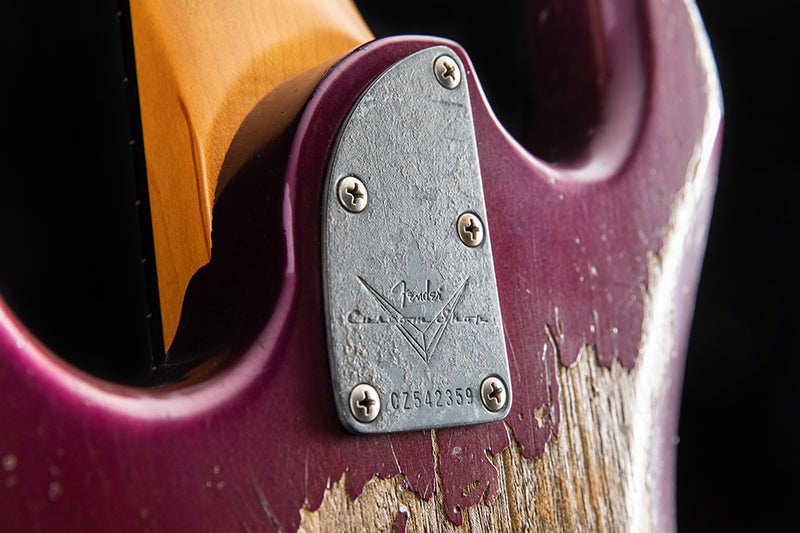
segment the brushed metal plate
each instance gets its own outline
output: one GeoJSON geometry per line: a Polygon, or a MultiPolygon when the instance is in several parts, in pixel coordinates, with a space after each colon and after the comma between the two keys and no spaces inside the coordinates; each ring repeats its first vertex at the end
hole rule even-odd
{"type": "Polygon", "coordinates": [[[348,429],[365,434],[481,423],[505,418],[511,404],[509,371],[467,82],[462,62],[451,49],[439,46],[420,51],[392,65],[360,97],[342,128],[330,164],[323,221],[323,265],[329,353],[334,393],[339,417],[348,429]],[[447,73],[433,70],[445,54],[458,66],[459,84],[448,89],[447,73]],[[502,402],[481,398],[482,385],[487,377],[499,378],[501,391],[491,388],[502,402]],[[481,244],[466,243],[471,231],[481,244]],[[461,220],[483,223],[465,228],[461,220]]]}

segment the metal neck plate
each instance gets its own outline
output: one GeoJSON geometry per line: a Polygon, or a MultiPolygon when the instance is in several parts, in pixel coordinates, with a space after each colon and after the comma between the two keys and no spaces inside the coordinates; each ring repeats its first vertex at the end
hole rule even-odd
{"type": "Polygon", "coordinates": [[[379,433],[479,423],[503,419],[511,404],[510,380],[468,88],[460,58],[448,47],[434,47],[416,53],[394,64],[365,91],[345,121],[331,160],[323,222],[323,266],[328,324],[328,342],[334,394],[340,419],[349,430],[364,433],[379,433]]]}

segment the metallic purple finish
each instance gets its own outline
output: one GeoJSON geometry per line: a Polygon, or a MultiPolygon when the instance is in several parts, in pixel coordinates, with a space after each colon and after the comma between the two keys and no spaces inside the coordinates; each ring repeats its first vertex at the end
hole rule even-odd
{"type": "MultiPolygon", "coordinates": [[[[462,510],[486,498],[489,503],[498,495],[497,472],[484,452],[498,453],[510,443],[503,423],[443,430],[437,432],[442,487],[438,487],[430,431],[376,436],[352,436],[342,429],[334,412],[322,317],[319,244],[321,192],[328,154],[342,121],[360,93],[387,67],[408,54],[443,41],[421,37],[387,39],[365,45],[340,62],[317,88],[302,117],[286,163],[282,228],[286,251],[281,292],[271,316],[255,343],[230,366],[200,384],[165,390],[134,389],[102,382],[65,364],[34,339],[0,301],[0,462],[0,512],[9,530],[53,529],[68,523],[71,530],[257,530],[297,529],[301,506],[316,510],[327,487],[347,472],[348,492],[356,497],[370,478],[405,474],[407,487],[426,499],[442,489],[449,518],[460,524],[462,510]],[[477,480],[481,485],[464,497],[463,489],[477,480]]],[[[609,84],[609,120],[583,156],[564,168],[548,165],[530,156],[506,134],[489,110],[465,52],[450,42],[467,67],[477,136],[515,396],[508,422],[527,457],[540,455],[559,425],[557,365],[574,363],[582,344],[597,344],[600,364],[636,364],[643,317],[643,284],[647,283],[646,252],[660,249],[671,206],[684,181],[692,154],[704,131],[707,74],[696,60],[697,44],[683,3],[653,0],[644,7],[606,13],[609,56],[619,82],[609,84]],[[544,406],[551,422],[539,425],[533,411],[544,406]],[[544,326],[550,326],[555,344],[549,339],[544,326]],[[629,50],[638,41],[643,52],[629,50]]],[[[681,297],[675,318],[679,350],[684,350],[703,238],[686,244],[685,285],[691,290],[681,297]]],[[[665,496],[658,509],[663,524],[672,525],[670,493],[672,453],[665,443],[656,477],[665,496]]],[[[664,428],[674,427],[677,389],[671,385],[671,404],[662,406],[664,428]]],[[[696,218],[707,220],[714,177],[707,174],[707,198],[696,218]]],[[[683,361],[678,357],[672,367],[672,384],[678,383],[683,361]]]]}
{"type": "Polygon", "coordinates": [[[674,307],[680,311],[673,316],[674,337],[675,341],[664,386],[665,390],[656,414],[657,419],[652,437],[653,447],[651,451],[650,474],[656,492],[654,516],[655,520],[654,531],[676,531],[676,493],[677,448],[679,441],[678,429],[683,379],[695,298],[699,284],[704,251],[716,187],[716,179],[722,141],[722,124],[720,124],[708,173],[701,177],[703,186],[701,199],[692,224],[694,231],[683,247],[685,251],[679,275],[678,288],[674,296],[678,304],[674,307]]]}

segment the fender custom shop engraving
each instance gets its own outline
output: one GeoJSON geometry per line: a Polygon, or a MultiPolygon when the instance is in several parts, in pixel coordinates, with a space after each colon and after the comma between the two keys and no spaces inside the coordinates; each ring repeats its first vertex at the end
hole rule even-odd
{"type": "MultiPolygon", "coordinates": [[[[388,315],[388,323],[393,323],[398,330],[422,359],[427,363],[438,345],[447,326],[452,323],[455,316],[456,308],[461,301],[468,279],[463,282],[454,295],[449,298],[437,313],[429,319],[424,316],[406,316],[387,299],[366,283],[362,277],[357,278],[388,315]]],[[[427,291],[416,296],[418,301],[441,301],[441,290],[434,292],[427,291]]],[[[410,291],[403,291],[401,307],[405,307],[406,298],[410,297],[414,301],[414,294],[410,291]]],[[[401,281],[403,285],[405,288],[405,281],[401,281]]]]}
{"type": "Polygon", "coordinates": [[[323,265],[329,353],[335,402],[341,422],[351,431],[367,433],[389,432],[479,423],[503,419],[510,406],[510,389],[503,409],[492,411],[480,400],[480,386],[489,375],[510,383],[508,364],[491,247],[467,82],[449,88],[438,82],[434,67],[437,59],[446,54],[463,74],[465,68],[453,51],[440,45],[411,55],[390,67],[362,94],[341,129],[331,158],[323,219],[323,265]],[[356,417],[350,404],[352,391],[367,385],[373,390],[381,407],[374,418],[356,417]],[[369,193],[369,201],[357,212],[342,202],[337,184],[348,178],[369,193]],[[472,234],[465,236],[465,215],[470,216],[472,234]]]}

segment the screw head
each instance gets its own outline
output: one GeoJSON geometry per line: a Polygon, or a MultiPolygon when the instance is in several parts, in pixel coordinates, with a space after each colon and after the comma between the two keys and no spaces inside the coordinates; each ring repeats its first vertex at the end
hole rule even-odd
{"type": "Polygon", "coordinates": [[[488,411],[496,412],[502,410],[508,402],[508,396],[506,386],[500,378],[495,376],[489,376],[482,381],[480,390],[482,402],[488,411]]]}
{"type": "Polygon", "coordinates": [[[355,213],[363,211],[367,205],[368,201],[368,195],[367,190],[363,182],[358,178],[354,176],[345,176],[338,181],[337,186],[337,193],[340,204],[348,211],[355,213]]]}
{"type": "Polygon", "coordinates": [[[363,423],[368,423],[374,421],[377,417],[381,408],[380,398],[375,388],[370,385],[365,383],[361,383],[353,388],[350,394],[349,403],[351,412],[356,420],[363,423]]]}
{"type": "Polygon", "coordinates": [[[437,57],[434,63],[434,71],[436,78],[441,85],[448,89],[455,89],[461,83],[461,72],[457,62],[451,57],[447,55],[443,55],[438,57],[437,57]]]}
{"type": "Polygon", "coordinates": [[[484,228],[481,219],[473,213],[465,212],[458,217],[457,224],[457,228],[458,236],[464,244],[470,247],[475,247],[481,244],[484,239],[484,228]]]}

